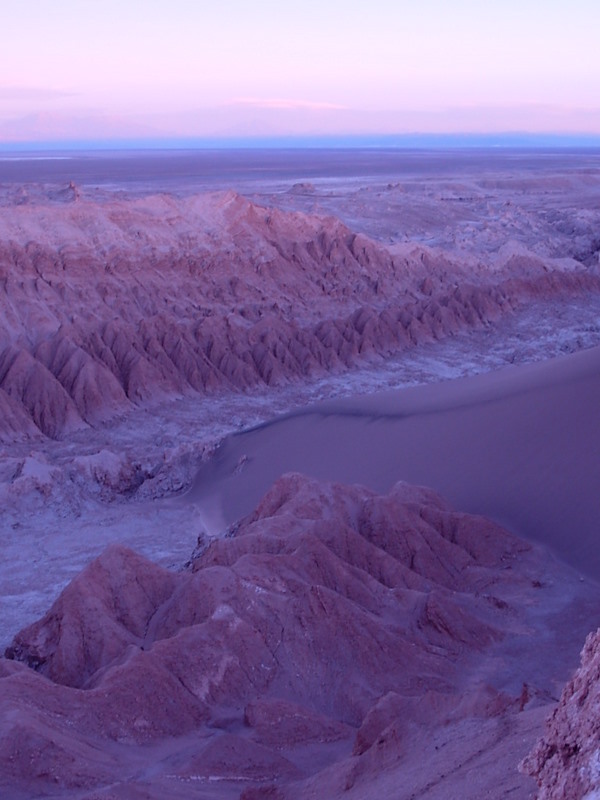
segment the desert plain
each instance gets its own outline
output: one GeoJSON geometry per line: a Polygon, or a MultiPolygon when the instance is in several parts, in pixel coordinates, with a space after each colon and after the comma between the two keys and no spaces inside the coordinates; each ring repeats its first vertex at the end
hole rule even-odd
{"type": "Polygon", "coordinates": [[[600,790],[597,668],[600,646],[594,637],[600,610],[600,151],[500,149],[462,150],[308,150],[14,154],[0,160],[0,684],[0,793],[5,798],[409,798],[593,798],[600,790]]]}

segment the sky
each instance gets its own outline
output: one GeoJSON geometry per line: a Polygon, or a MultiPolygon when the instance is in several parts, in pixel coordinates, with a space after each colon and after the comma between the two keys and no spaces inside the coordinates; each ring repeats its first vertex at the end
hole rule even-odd
{"type": "Polygon", "coordinates": [[[4,1],[0,29],[0,142],[66,138],[290,135],[434,132],[568,132],[600,134],[600,58],[598,54],[599,0],[334,0],[43,0],[4,1]]]}

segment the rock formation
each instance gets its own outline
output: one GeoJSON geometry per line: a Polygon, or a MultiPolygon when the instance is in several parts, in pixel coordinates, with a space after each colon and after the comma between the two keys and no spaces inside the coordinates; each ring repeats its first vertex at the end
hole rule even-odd
{"type": "Polygon", "coordinates": [[[539,590],[537,551],[489,521],[452,511],[434,492],[400,483],[385,497],[359,487],[322,484],[294,473],[279,479],[253,512],[225,537],[208,544],[181,572],[166,571],[118,544],[111,547],[73,580],[43,618],[19,633],[0,661],[0,782],[5,792],[39,792],[51,785],[61,792],[105,785],[149,786],[149,798],[194,781],[199,790],[219,780],[227,798],[246,787],[275,785],[280,792],[336,763],[342,784],[359,787],[377,769],[398,763],[398,742],[431,725],[517,713],[523,706],[522,692],[506,692],[492,676],[483,682],[475,666],[507,638],[522,636],[525,609],[539,590]]]}
{"type": "Polygon", "coordinates": [[[78,197],[78,202],[17,205],[4,210],[0,226],[0,393],[11,398],[12,413],[0,432],[5,441],[15,435],[59,437],[125,413],[135,405],[189,393],[272,385],[348,368],[366,359],[377,360],[420,343],[441,339],[465,329],[487,325],[531,296],[596,287],[600,282],[589,270],[562,272],[533,257],[507,259],[502,269],[465,268],[419,246],[401,256],[351,230],[334,218],[263,208],[232,192],[177,199],[165,195],[95,202],[78,197]]]}
{"type": "Polygon", "coordinates": [[[536,778],[539,787],[538,800],[594,800],[600,796],[600,629],[588,636],[581,654],[581,666],[563,690],[559,704],[547,721],[545,734],[521,765],[522,770],[536,778]]]}

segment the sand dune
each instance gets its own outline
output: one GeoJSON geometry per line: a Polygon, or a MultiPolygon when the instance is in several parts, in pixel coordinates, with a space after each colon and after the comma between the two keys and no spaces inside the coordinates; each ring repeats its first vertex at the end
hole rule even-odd
{"type": "Polygon", "coordinates": [[[399,479],[436,488],[460,508],[493,517],[518,534],[548,544],[566,560],[589,575],[600,578],[600,556],[597,546],[597,521],[600,515],[600,473],[597,468],[600,449],[600,348],[535,365],[508,369],[482,376],[308,408],[225,440],[213,460],[202,467],[189,499],[205,503],[212,526],[224,528],[248,512],[280,473],[296,469],[321,479],[364,484],[378,491],[386,491],[399,479]]]}

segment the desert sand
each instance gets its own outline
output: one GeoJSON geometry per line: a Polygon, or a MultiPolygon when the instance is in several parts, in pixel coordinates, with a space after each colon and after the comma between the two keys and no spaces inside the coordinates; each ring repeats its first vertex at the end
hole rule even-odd
{"type": "MultiPolygon", "coordinates": [[[[555,744],[575,729],[568,685],[548,734],[533,749],[575,668],[586,636],[598,626],[600,564],[596,544],[600,498],[600,264],[600,163],[592,152],[317,153],[129,155],[4,162],[0,165],[0,456],[1,533],[0,786],[3,797],[143,798],[509,797],[558,797],[596,789],[592,747],[555,744]],[[581,750],[587,778],[583,789],[560,766],[581,750]]],[[[594,639],[583,656],[587,682],[594,639]]],[[[582,719],[581,736],[590,738],[594,723],[582,719]]]]}
{"type": "Polygon", "coordinates": [[[213,458],[201,468],[188,498],[214,509],[213,531],[227,528],[252,510],[273,481],[284,472],[297,471],[324,480],[362,484],[378,491],[388,491],[396,480],[434,487],[459,508],[491,517],[524,537],[546,543],[567,562],[596,579],[600,577],[600,557],[597,546],[598,520],[600,516],[600,476],[597,469],[600,450],[600,347],[525,367],[507,368],[467,379],[315,405],[226,438],[213,458]]]}

